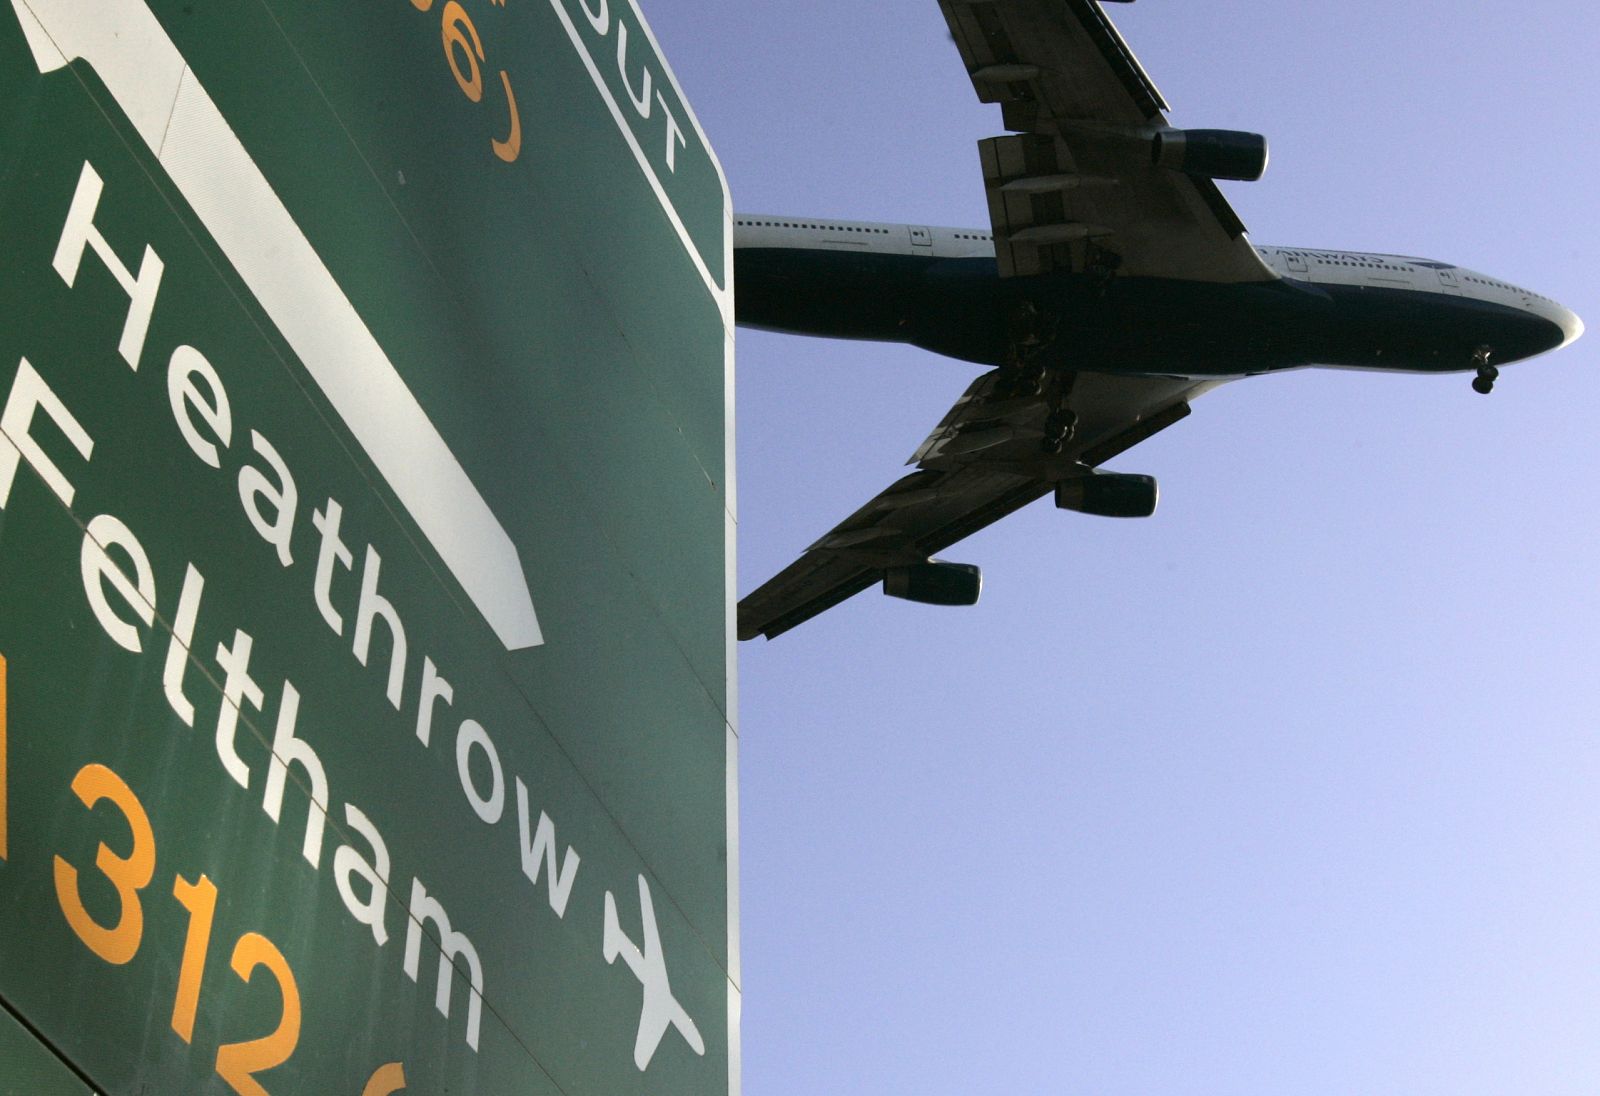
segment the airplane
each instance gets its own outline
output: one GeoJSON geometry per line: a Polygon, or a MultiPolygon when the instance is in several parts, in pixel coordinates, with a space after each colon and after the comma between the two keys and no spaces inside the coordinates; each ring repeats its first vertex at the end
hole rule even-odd
{"type": "Polygon", "coordinates": [[[1503,365],[1570,344],[1584,332],[1580,318],[1550,298],[1455,264],[1407,256],[1253,245],[1215,180],[1256,181],[1267,168],[1267,142],[1256,133],[1171,127],[1167,104],[1097,0],[938,0],[980,102],[999,104],[1007,134],[978,142],[991,226],[969,229],[742,214],[734,218],[736,322],[747,327],[807,335],[906,343],[987,367],[907,462],[916,466],[738,604],[738,638],[775,637],[878,582],[889,595],[929,604],[974,605],[982,588],[978,567],[934,558],[936,552],[1049,493],[1059,508],[1103,516],[1136,517],[1154,513],[1158,487],[1150,476],[1102,471],[1102,464],[1187,416],[1195,397],[1233,379],[1311,365],[1425,373],[1471,372],[1475,391],[1490,393],[1503,365]]]}
{"type": "Polygon", "coordinates": [[[643,987],[643,999],[634,1053],[636,1067],[642,1072],[646,1070],[669,1026],[676,1027],[694,1052],[703,1057],[705,1045],[697,1026],[671,991],[648,882],[642,874],[638,879],[644,942],[641,950],[621,929],[614,896],[608,889],[605,893],[602,950],[606,963],[611,964],[620,956],[643,987]]]}

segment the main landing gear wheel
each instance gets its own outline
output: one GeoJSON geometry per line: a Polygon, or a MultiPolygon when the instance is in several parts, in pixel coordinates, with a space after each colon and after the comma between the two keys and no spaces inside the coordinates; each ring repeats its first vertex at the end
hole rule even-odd
{"type": "Polygon", "coordinates": [[[1031,362],[1021,368],[1013,386],[1014,394],[1021,397],[1032,397],[1040,395],[1043,391],[1045,376],[1045,367],[1037,362],[1031,362]]]}
{"type": "Polygon", "coordinates": [[[1042,445],[1044,452],[1052,455],[1061,453],[1065,443],[1074,436],[1077,422],[1077,415],[1069,410],[1062,409],[1053,412],[1047,417],[1044,426],[1044,439],[1042,445]]]}
{"type": "Polygon", "coordinates": [[[1495,382],[1498,378],[1499,372],[1497,368],[1489,364],[1489,357],[1492,349],[1487,346],[1481,346],[1474,353],[1473,360],[1477,367],[1477,374],[1472,382],[1472,389],[1481,394],[1489,394],[1493,389],[1495,382]]]}
{"type": "Polygon", "coordinates": [[[997,383],[994,392],[995,396],[1002,399],[1021,398],[1030,398],[1038,396],[1043,392],[1045,381],[1044,367],[1036,363],[1031,363],[1014,369],[1009,376],[1002,376],[997,383]]]}

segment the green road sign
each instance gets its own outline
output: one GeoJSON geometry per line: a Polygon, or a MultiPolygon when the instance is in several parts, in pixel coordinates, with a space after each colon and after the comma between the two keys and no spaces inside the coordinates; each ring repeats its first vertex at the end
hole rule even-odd
{"type": "Polygon", "coordinates": [[[731,621],[731,254],[728,198],[718,165],[636,6],[616,0],[389,0],[356,8],[299,0],[3,0],[0,4],[0,1003],[0,1092],[14,1060],[42,1077],[38,1091],[293,1093],[717,1093],[737,1088],[738,979],[731,621]]]}
{"type": "Polygon", "coordinates": [[[41,1042],[34,1037],[14,1018],[0,1011],[0,1096],[88,1096],[92,1091],[41,1042]]]}

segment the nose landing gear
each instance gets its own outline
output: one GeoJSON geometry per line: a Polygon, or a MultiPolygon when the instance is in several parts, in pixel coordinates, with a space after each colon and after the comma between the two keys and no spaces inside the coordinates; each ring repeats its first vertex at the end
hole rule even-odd
{"type": "Polygon", "coordinates": [[[1489,357],[1493,349],[1485,345],[1478,348],[1474,353],[1472,359],[1477,368],[1476,376],[1472,382],[1472,389],[1481,394],[1489,394],[1493,389],[1494,384],[1499,375],[1498,369],[1489,363],[1489,357]]]}

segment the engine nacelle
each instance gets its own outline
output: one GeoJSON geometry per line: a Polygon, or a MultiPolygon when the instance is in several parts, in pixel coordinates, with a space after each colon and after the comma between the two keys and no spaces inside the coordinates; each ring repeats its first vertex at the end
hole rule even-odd
{"type": "Polygon", "coordinates": [[[1113,473],[1093,473],[1060,481],[1055,488],[1055,504],[1059,508],[1100,516],[1133,518],[1150,516],[1155,510],[1158,499],[1157,483],[1153,477],[1145,475],[1113,473]]]}
{"type": "Polygon", "coordinates": [[[1152,146],[1152,164],[1191,175],[1215,179],[1254,181],[1262,177],[1269,161],[1266,137],[1259,134],[1238,131],[1162,129],[1156,133],[1152,146]]]}
{"type": "Polygon", "coordinates": [[[980,568],[974,565],[932,560],[924,563],[887,568],[884,575],[883,590],[887,595],[925,604],[957,606],[973,605],[978,602],[982,585],[980,568]]]}

